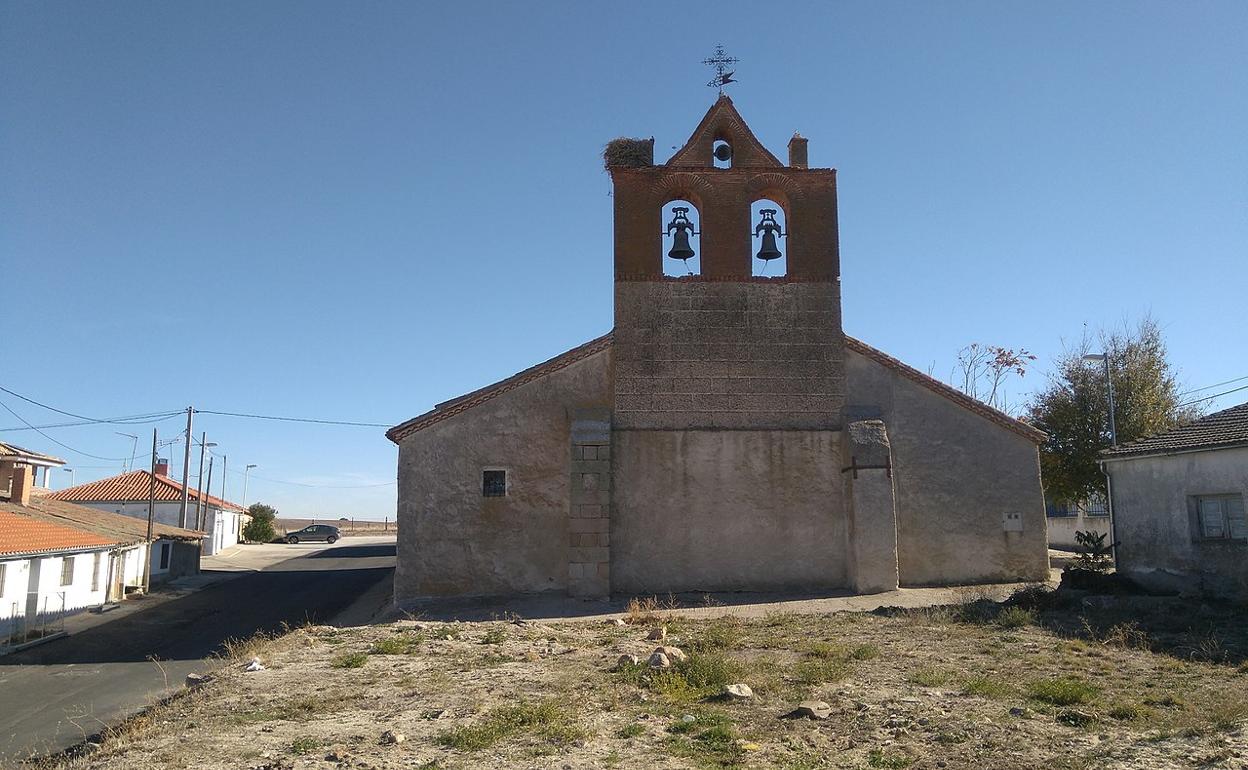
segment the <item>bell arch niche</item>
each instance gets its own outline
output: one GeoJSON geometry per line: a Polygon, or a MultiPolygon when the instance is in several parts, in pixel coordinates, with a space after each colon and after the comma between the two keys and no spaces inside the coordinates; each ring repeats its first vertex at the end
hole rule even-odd
{"type": "Polygon", "coordinates": [[[751,251],[751,274],[756,277],[774,278],[787,276],[789,271],[789,255],[791,243],[787,202],[782,195],[773,194],[775,198],[763,197],[755,199],[751,205],[750,227],[751,251]]]}
{"type": "Polygon", "coordinates": [[[701,217],[699,207],[690,200],[677,198],[669,201],[662,206],[662,220],[664,227],[662,241],[662,252],[663,274],[672,277],[683,277],[701,274],[701,217]]]}

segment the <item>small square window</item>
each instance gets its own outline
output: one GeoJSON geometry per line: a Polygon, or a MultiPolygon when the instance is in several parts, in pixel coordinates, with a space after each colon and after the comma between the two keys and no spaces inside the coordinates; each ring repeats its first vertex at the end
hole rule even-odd
{"type": "Polygon", "coordinates": [[[483,470],[482,493],[484,497],[501,497],[506,496],[506,470],[483,470]]]}
{"type": "Polygon", "coordinates": [[[1245,516],[1245,509],[1242,495],[1232,494],[1230,495],[1208,495],[1195,498],[1198,527],[1200,537],[1206,539],[1230,539],[1239,540],[1248,539],[1248,520],[1245,516]]]}

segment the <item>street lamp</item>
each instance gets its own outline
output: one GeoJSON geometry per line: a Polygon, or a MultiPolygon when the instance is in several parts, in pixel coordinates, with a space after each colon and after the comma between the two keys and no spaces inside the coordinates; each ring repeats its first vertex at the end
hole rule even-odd
{"type": "MultiPolygon", "coordinates": [[[[202,515],[203,505],[203,492],[204,480],[203,471],[204,455],[208,448],[218,445],[214,442],[206,442],[206,433],[201,433],[201,455],[199,465],[199,472],[197,485],[196,502],[196,528],[199,528],[199,523],[202,515]]],[[[188,522],[183,522],[181,526],[185,527],[188,522]]]]}
{"type": "MultiPolygon", "coordinates": [[[[1095,362],[1099,361],[1103,363],[1107,388],[1108,407],[1109,411],[1108,420],[1110,435],[1111,447],[1117,444],[1115,416],[1114,394],[1110,364],[1110,357],[1108,353],[1084,354],[1081,359],[1086,362],[1095,362]]],[[[1109,535],[1111,551],[1115,565],[1117,564],[1116,524],[1113,507],[1112,478],[1106,468],[1104,461],[1098,463],[1106,479],[1106,511],[1109,517],[1109,535]]]]}
{"type": "Polygon", "coordinates": [[[75,470],[72,468],[63,468],[62,470],[69,473],[71,477],[70,487],[75,486],[75,470]]]}
{"type": "Polygon", "coordinates": [[[137,451],[137,446],[138,436],[122,432],[115,432],[115,434],[131,438],[132,440],[132,452],[129,461],[125,467],[125,471],[132,470],[135,454],[137,451]]]}
{"type": "Polygon", "coordinates": [[[255,464],[249,464],[245,466],[244,479],[244,485],[241,504],[245,511],[246,509],[247,485],[249,471],[258,466],[255,464]]]}
{"type": "Polygon", "coordinates": [[[1103,362],[1107,387],[1109,414],[1109,426],[1111,446],[1117,445],[1115,416],[1114,395],[1110,365],[1110,358],[1108,354],[1104,353],[1098,354],[1086,354],[1082,356],[1082,360],[1086,362],[1094,362],[1098,361],[1103,362]]]}

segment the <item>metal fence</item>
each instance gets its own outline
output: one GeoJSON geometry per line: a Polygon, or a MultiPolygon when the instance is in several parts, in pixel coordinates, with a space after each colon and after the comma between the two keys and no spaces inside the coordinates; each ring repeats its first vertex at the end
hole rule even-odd
{"type": "Polygon", "coordinates": [[[67,597],[65,592],[59,592],[42,597],[36,605],[37,610],[33,617],[25,612],[24,602],[11,602],[9,617],[0,622],[0,649],[19,645],[59,633],[64,630],[67,611],[67,597]]]}

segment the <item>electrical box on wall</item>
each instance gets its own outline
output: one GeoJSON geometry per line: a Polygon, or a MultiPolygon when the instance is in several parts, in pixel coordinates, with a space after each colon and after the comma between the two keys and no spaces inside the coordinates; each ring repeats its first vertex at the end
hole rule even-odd
{"type": "Polygon", "coordinates": [[[1023,532],[1023,522],[1021,513],[1017,512],[1007,512],[1003,514],[1003,530],[1006,532],[1023,532]]]}

